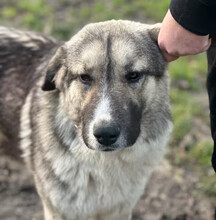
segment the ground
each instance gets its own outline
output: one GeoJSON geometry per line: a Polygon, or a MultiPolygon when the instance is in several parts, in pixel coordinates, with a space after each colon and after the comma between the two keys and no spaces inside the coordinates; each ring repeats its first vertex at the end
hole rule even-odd
{"type": "MultiPolygon", "coordinates": [[[[133,220],[212,220],[214,211],[215,201],[197,193],[194,186],[197,184],[197,178],[184,170],[171,166],[167,160],[164,160],[153,175],[148,184],[145,192],[134,209],[133,220]]],[[[14,161],[4,156],[0,156],[0,196],[1,200],[0,211],[0,219],[3,220],[42,220],[43,218],[41,204],[33,183],[32,177],[22,163],[14,161]]]]}

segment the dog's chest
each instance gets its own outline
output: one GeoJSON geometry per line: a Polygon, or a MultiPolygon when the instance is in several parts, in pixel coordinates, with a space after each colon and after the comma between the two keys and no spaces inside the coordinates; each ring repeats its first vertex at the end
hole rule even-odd
{"type": "Polygon", "coordinates": [[[123,164],[122,161],[116,160],[106,161],[100,158],[97,162],[97,160],[89,162],[76,160],[71,166],[68,166],[67,160],[60,161],[56,160],[53,164],[54,173],[55,173],[57,181],[52,182],[52,186],[47,185],[50,199],[54,206],[58,208],[62,212],[69,216],[76,214],[78,216],[82,215],[84,218],[93,215],[100,214],[101,210],[108,212],[119,205],[124,205],[124,208],[129,209],[134,206],[143,190],[148,177],[145,174],[145,170],[141,167],[136,167],[123,164]]]}

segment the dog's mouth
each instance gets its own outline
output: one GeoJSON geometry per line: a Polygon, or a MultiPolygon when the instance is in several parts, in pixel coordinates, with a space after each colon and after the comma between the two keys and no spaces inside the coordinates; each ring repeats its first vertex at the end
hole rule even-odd
{"type": "Polygon", "coordinates": [[[96,147],[96,148],[91,146],[88,144],[85,145],[89,148],[89,149],[98,151],[107,152],[112,152],[123,148],[124,147],[114,146],[108,146],[100,145],[96,147]]]}
{"type": "Polygon", "coordinates": [[[108,146],[110,147],[104,146],[99,146],[98,150],[100,151],[107,152],[111,152],[116,151],[122,149],[127,147],[113,146],[108,146]]]}
{"type": "Polygon", "coordinates": [[[84,142],[87,148],[88,148],[95,151],[107,152],[111,152],[116,151],[120,149],[126,148],[126,146],[120,146],[117,144],[113,144],[109,146],[101,145],[102,144],[91,145],[86,141],[84,139],[84,142]]]}
{"type": "Polygon", "coordinates": [[[117,150],[119,148],[103,148],[99,150],[106,152],[111,152],[117,150]]]}
{"type": "Polygon", "coordinates": [[[94,146],[93,144],[93,146],[88,143],[87,143],[84,141],[85,144],[87,148],[88,148],[95,151],[106,152],[112,152],[121,150],[127,148],[132,147],[130,146],[124,145],[120,145],[116,143],[117,144],[113,144],[109,146],[101,145],[102,144],[97,144],[94,146]]]}
{"type": "Polygon", "coordinates": [[[123,145],[125,146],[113,145],[115,146],[108,146],[110,147],[104,146],[99,146],[98,150],[100,151],[107,152],[111,152],[120,150],[125,149],[133,146],[127,146],[123,145]]]}

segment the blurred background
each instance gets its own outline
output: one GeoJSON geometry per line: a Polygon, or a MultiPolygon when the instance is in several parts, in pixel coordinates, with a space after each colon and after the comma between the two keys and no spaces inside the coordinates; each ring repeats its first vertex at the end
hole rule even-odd
{"type": "MultiPolygon", "coordinates": [[[[213,219],[213,214],[216,203],[216,178],[211,165],[211,156],[213,143],[210,137],[208,99],[205,85],[207,68],[206,55],[201,54],[196,56],[183,57],[174,62],[169,65],[169,72],[171,79],[171,85],[170,96],[172,107],[172,112],[174,123],[174,129],[166,158],[153,176],[147,188],[146,192],[136,207],[134,214],[133,219],[158,220],[209,220],[213,219]]],[[[0,0],[0,25],[18,28],[19,29],[41,32],[51,35],[60,40],[67,40],[75,33],[87,23],[107,20],[112,19],[126,19],[138,21],[145,23],[152,23],[161,22],[169,6],[170,0],[85,0],[0,0]]],[[[23,166],[1,155],[0,160],[0,220],[27,219],[41,219],[41,207],[35,191],[31,181],[23,166]]]]}

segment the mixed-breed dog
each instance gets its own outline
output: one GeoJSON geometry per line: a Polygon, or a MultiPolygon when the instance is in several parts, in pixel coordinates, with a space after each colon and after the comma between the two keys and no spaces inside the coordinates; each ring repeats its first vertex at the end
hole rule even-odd
{"type": "Polygon", "coordinates": [[[16,147],[18,141],[24,158],[34,177],[36,187],[44,208],[44,219],[49,220],[131,220],[132,211],[139,198],[143,194],[144,188],[153,170],[164,156],[172,127],[172,123],[169,102],[169,78],[166,72],[166,63],[156,43],[160,25],[148,25],[129,21],[115,20],[87,25],[67,42],[59,42],[52,38],[39,34],[0,27],[0,128],[9,138],[8,146],[16,147]]]}

